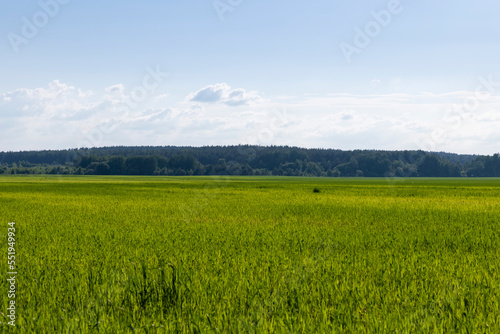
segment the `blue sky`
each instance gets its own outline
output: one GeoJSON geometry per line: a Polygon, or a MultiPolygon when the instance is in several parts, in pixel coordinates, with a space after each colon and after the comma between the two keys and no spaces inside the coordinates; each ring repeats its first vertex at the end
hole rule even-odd
{"type": "Polygon", "coordinates": [[[0,1],[0,119],[0,150],[54,149],[87,146],[128,145],[203,145],[234,144],[287,145],[349,149],[418,149],[464,153],[492,154],[499,151],[500,137],[497,133],[500,123],[500,43],[498,39],[500,2],[491,0],[471,1],[392,0],[363,2],[345,1],[260,1],[256,0],[158,1],[114,1],[43,0],[39,1],[0,1]],[[346,54],[346,46],[356,52],[346,54]],[[146,90],[144,82],[154,87],[146,90]]]}

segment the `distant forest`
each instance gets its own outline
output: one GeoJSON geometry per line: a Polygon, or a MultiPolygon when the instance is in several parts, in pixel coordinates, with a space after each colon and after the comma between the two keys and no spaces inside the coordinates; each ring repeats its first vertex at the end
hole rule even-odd
{"type": "Polygon", "coordinates": [[[239,145],[235,146],[178,147],[171,146],[161,147],[115,147],[13,152],[0,152],[0,174],[63,174],[86,175],[260,175],[338,177],[500,177],[500,155],[487,156],[479,155],[462,155],[440,152],[359,150],[349,151],[330,149],[308,149],[284,146],[271,146],[267,147],[239,145]]]}

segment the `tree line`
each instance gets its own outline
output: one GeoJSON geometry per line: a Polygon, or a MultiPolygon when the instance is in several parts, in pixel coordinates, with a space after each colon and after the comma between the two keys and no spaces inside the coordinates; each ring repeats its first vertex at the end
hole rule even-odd
{"type": "Polygon", "coordinates": [[[348,151],[329,149],[311,149],[283,146],[259,146],[239,145],[233,146],[180,147],[173,146],[155,147],[144,146],[138,147],[121,147],[85,148],[66,150],[55,150],[12,152],[0,152],[0,174],[63,174],[86,175],[261,175],[294,176],[353,177],[500,177],[500,154],[490,156],[478,155],[461,155],[443,152],[407,151],[356,150],[348,151]]]}

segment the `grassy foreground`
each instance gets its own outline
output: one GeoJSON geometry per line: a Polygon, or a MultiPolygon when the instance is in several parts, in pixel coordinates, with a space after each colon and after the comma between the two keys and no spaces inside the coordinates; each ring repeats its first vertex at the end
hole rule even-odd
{"type": "MultiPolygon", "coordinates": [[[[0,271],[5,278],[7,271],[7,223],[16,221],[16,247],[18,267],[16,299],[16,331],[28,333],[124,333],[133,331],[153,333],[267,333],[353,332],[358,333],[500,333],[500,179],[364,179],[180,177],[0,177],[0,220],[3,237],[0,271]]],[[[8,282],[2,279],[0,332],[15,331],[7,324],[8,282]]]]}

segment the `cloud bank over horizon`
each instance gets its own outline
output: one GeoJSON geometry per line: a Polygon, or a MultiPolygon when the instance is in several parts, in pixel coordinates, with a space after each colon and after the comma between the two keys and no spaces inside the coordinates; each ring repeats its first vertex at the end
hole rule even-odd
{"type": "Polygon", "coordinates": [[[186,92],[184,99],[165,102],[166,94],[154,93],[139,103],[127,101],[134,91],[119,83],[98,91],[87,91],[56,79],[44,87],[21,88],[8,92],[0,92],[0,125],[4,130],[0,133],[1,151],[31,150],[124,145],[187,145],[191,146],[248,144],[257,145],[286,145],[313,148],[401,150],[416,149],[472,154],[493,154],[498,152],[498,129],[500,125],[500,96],[488,92],[486,87],[479,91],[460,91],[437,94],[433,93],[350,94],[346,93],[321,95],[281,96],[263,99],[257,92],[239,88],[234,89],[226,83],[217,83],[186,92]],[[122,108],[127,105],[135,108],[122,108]]]}

